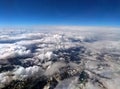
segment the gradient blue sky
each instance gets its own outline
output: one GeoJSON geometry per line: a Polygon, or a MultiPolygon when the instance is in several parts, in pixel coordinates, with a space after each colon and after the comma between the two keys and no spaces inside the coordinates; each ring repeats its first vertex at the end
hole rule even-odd
{"type": "Polygon", "coordinates": [[[97,26],[119,26],[120,24],[120,0],[0,0],[0,26],[13,25],[72,25],[97,26]]]}

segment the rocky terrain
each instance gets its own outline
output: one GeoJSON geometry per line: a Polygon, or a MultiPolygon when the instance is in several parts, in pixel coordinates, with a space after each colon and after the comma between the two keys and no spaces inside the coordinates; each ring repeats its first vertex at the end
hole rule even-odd
{"type": "Polygon", "coordinates": [[[76,30],[68,29],[70,30],[65,30],[66,28],[59,31],[51,30],[53,31],[42,31],[38,30],[38,29],[33,31],[23,30],[10,30],[5,31],[1,30],[0,39],[0,89],[120,89],[119,87],[120,83],[120,38],[120,32],[111,30],[111,28],[109,32],[106,30],[89,30],[91,29],[83,30],[76,30]]]}

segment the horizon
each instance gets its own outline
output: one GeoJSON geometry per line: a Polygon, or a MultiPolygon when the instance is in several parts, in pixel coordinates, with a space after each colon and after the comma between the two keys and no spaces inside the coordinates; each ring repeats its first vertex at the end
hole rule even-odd
{"type": "Polygon", "coordinates": [[[103,27],[107,28],[105,27],[110,28],[120,28],[119,24],[118,26],[102,25],[75,25],[71,24],[73,25],[61,24],[52,24],[54,25],[48,24],[33,24],[25,25],[27,24],[22,25],[20,24],[14,25],[16,24],[12,25],[5,25],[7,24],[3,25],[0,24],[0,28],[3,28],[14,27],[12,28],[17,27],[101,27],[99,28],[103,27]]]}

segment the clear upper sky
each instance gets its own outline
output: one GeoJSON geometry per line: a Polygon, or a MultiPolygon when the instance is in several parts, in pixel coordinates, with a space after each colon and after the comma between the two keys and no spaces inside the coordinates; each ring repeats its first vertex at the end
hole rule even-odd
{"type": "Polygon", "coordinates": [[[103,26],[119,26],[120,24],[120,0],[0,0],[0,25],[82,25],[103,26]]]}

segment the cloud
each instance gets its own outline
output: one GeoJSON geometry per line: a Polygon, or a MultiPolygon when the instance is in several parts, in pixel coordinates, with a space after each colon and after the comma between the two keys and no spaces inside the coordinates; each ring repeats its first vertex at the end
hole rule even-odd
{"type": "MultiPolygon", "coordinates": [[[[37,75],[37,76],[42,74],[46,76],[51,76],[56,73],[59,73],[61,68],[69,66],[71,69],[75,69],[80,73],[80,69],[90,70],[89,73],[94,80],[94,78],[101,79],[100,76],[109,77],[111,78],[111,80],[106,82],[103,79],[102,81],[109,89],[113,89],[113,87],[114,86],[114,87],[120,85],[116,82],[120,80],[119,79],[115,80],[113,78],[117,79],[117,75],[119,77],[119,67],[120,60],[119,62],[120,42],[119,37],[120,33],[119,28],[109,27],[96,27],[64,26],[51,26],[41,27],[36,27],[30,28],[35,30],[23,30],[21,31],[20,29],[16,30],[7,30],[5,31],[1,30],[0,39],[0,67],[1,71],[0,76],[0,87],[2,87],[7,84],[8,84],[13,80],[22,79],[30,77],[37,75]],[[15,68],[11,70],[6,71],[6,65],[13,65],[15,68]],[[79,60],[75,60],[76,56],[79,60]],[[42,29],[46,29],[43,32],[42,29]],[[108,73],[112,75],[108,76],[108,73]],[[108,85],[110,82],[111,86],[108,85]],[[112,86],[112,83],[116,85],[115,86],[113,84],[112,86]],[[77,49],[80,48],[82,49],[77,49]]],[[[87,86],[91,87],[93,89],[97,87],[99,89],[97,85],[94,86],[94,85],[91,81],[87,83],[87,86]]],[[[74,88],[74,84],[71,84],[74,88]]],[[[62,82],[60,83],[64,83],[64,81],[62,82]]],[[[69,86],[70,84],[68,84],[68,88],[69,86]]],[[[72,82],[71,78],[70,81],[72,82]]]]}
{"type": "Polygon", "coordinates": [[[45,73],[45,75],[49,76],[48,75],[52,76],[54,74],[59,72],[59,69],[66,66],[66,64],[62,62],[55,62],[57,63],[53,63],[51,66],[50,64],[45,73]]]}
{"type": "Polygon", "coordinates": [[[19,79],[33,76],[38,76],[42,75],[43,70],[38,66],[31,66],[33,67],[23,68],[25,67],[20,67],[14,70],[13,74],[16,75],[13,77],[18,79],[19,77],[19,79]]]}
{"type": "Polygon", "coordinates": [[[30,55],[31,51],[26,49],[24,46],[16,45],[13,44],[9,44],[5,46],[2,46],[0,54],[0,56],[1,54],[0,59],[6,59],[20,57],[24,57],[30,55]]]}
{"type": "Polygon", "coordinates": [[[6,87],[4,86],[8,84],[13,80],[11,75],[10,77],[10,74],[12,73],[8,72],[3,72],[5,73],[0,73],[0,88],[6,87]]]}

